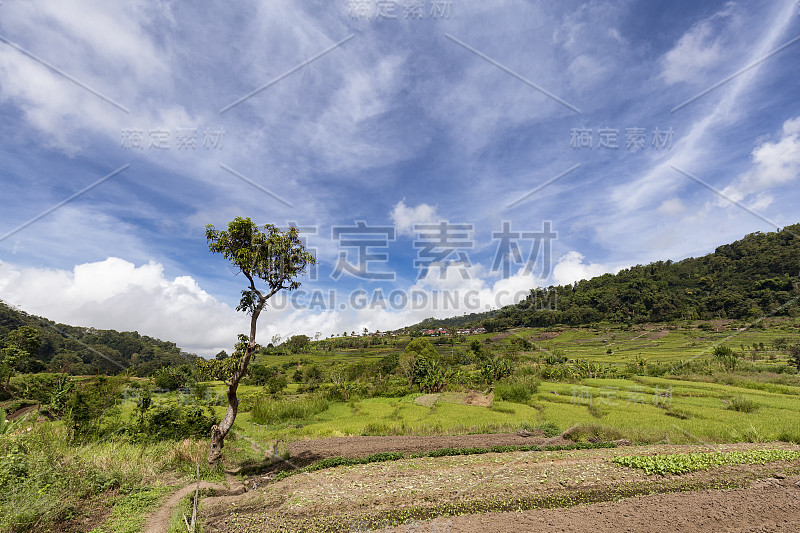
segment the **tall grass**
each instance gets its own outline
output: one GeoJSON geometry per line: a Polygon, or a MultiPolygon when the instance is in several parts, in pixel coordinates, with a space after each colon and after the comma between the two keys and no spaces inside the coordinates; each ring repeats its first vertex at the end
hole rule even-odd
{"type": "Polygon", "coordinates": [[[325,399],[320,397],[307,397],[297,400],[275,400],[265,399],[256,404],[252,410],[252,418],[254,422],[264,425],[277,424],[288,421],[308,419],[327,410],[329,406],[329,402],[325,399]]]}
{"type": "MultiPolygon", "coordinates": [[[[146,510],[141,503],[145,500],[153,504],[165,491],[163,485],[179,483],[180,474],[193,474],[196,461],[205,455],[206,443],[193,440],[142,445],[112,439],[78,445],[69,445],[69,430],[60,423],[40,423],[22,434],[0,437],[0,532],[49,531],[53,524],[62,524],[90,512],[97,513],[92,501],[101,501],[110,508],[114,501],[124,505],[111,519],[135,525],[146,510]]],[[[204,477],[221,477],[220,473],[210,471],[204,459],[200,463],[204,477]]]]}

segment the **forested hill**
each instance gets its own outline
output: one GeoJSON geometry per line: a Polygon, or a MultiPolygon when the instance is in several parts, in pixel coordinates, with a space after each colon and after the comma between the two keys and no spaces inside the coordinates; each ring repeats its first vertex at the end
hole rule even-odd
{"type": "Polygon", "coordinates": [[[117,374],[131,367],[134,374],[146,377],[163,366],[178,366],[197,359],[196,355],[183,352],[174,343],[159,340],[133,332],[122,332],[64,325],[17,310],[0,301],[0,350],[6,345],[10,333],[23,326],[34,328],[38,333],[39,340],[37,353],[30,359],[26,361],[20,371],[27,372],[48,370],[65,372],[73,374],[117,374]]]}
{"type": "Polygon", "coordinates": [[[525,301],[492,312],[453,318],[442,321],[428,319],[422,323],[424,327],[482,325],[491,332],[517,326],[581,325],[605,320],[616,322],[654,322],[684,319],[734,318],[751,320],[766,315],[782,316],[799,314],[798,300],[800,293],[800,223],[776,232],[750,234],[736,242],[718,247],[713,253],[697,258],[689,258],[678,262],[660,261],[643,266],[639,265],[620,271],[617,275],[608,274],[573,284],[533,290],[525,301]]]}

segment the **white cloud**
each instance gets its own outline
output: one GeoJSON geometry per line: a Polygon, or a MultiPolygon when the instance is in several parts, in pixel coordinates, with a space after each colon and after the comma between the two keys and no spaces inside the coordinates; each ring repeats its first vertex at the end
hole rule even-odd
{"type": "MultiPolygon", "coordinates": [[[[138,266],[121,258],[110,257],[102,261],[77,265],[71,270],[20,267],[0,262],[0,299],[33,314],[71,325],[138,332],[142,334],[174,342],[183,349],[208,357],[223,349],[230,351],[237,334],[248,331],[249,317],[204,291],[191,276],[166,277],[162,264],[151,262],[138,266]]],[[[337,294],[337,303],[347,301],[346,309],[301,309],[292,305],[292,294],[282,293],[270,301],[262,314],[259,326],[259,342],[266,345],[274,334],[279,334],[285,339],[298,334],[314,335],[318,331],[325,337],[333,333],[369,330],[388,330],[413,324],[432,316],[442,318],[464,313],[479,312],[518,302],[537,284],[533,276],[520,273],[490,285],[482,278],[484,268],[479,265],[467,266],[467,279],[462,278],[460,264],[448,264],[442,280],[437,269],[432,269],[426,278],[397,293],[405,296],[389,302],[389,293],[383,293],[384,302],[377,297],[382,293],[371,290],[355,296],[337,294]]]]}
{"type": "MultiPolygon", "coordinates": [[[[613,186],[609,197],[618,216],[613,221],[600,216],[595,224],[597,243],[613,249],[636,262],[667,258],[678,259],[690,254],[706,253],[723,242],[728,242],[752,231],[753,217],[740,210],[741,220],[734,218],[730,209],[724,226],[714,222],[719,213],[711,213],[715,207],[728,204],[673,168],[677,167],[717,187],[721,176],[735,176],[740,170],[731,170],[733,157],[738,157],[737,150],[726,145],[724,141],[731,130],[745,132],[753,129],[750,98],[769,98],[773,96],[756,94],[770,71],[771,63],[765,62],[734,78],[699,101],[681,109],[674,117],[685,117],[685,124],[676,128],[675,143],[671,150],[658,153],[649,151],[650,161],[633,172],[634,179],[621,181],[613,186]],[[681,204],[687,209],[678,217],[681,204]],[[666,248],[664,240],[675,243],[666,248]],[[676,196],[682,204],[671,201],[676,196]]],[[[764,24],[742,24],[742,18],[748,15],[729,3],[722,11],[692,27],[688,34],[693,35],[696,42],[701,32],[706,31],[710,42],[723,42],[716,71],[711,65],[705,74],[708,86],[735,71],[755,62],[779,46],[792,20],[789,4],[776,8],[764,24]],[[710,29],[701,31],[704,24],[710,29]]],[[[743,198],[738,180],[726,192],[737,200],[743,198]]],[[[674,106],[697,92],[696,88],[666,103],[674,106]]],[[[753,200],[760,207],[770,204],[768,196],[762,196],[753,200]]],[[[662,80],[667,61],[662,59],[662,80]]],[[[795,126],[791,121],[788,130],[795,126]]]]}
{"type": "MultiPolygon", "coordinates": [[[[387,165],[413,155],[414,147],[421,139],[396,138],[399,132],[387,127],[381,119],[397,105],[397,93],[405,86],[402,72],[406,58],[397,54],[377,59],[374,65],[365,66],[345,78],[322,114],[316,118],[310,131],[309,144],[318,161],[324,161],[327,170],[337,172],[387,165]]],[[[309,134],[306,127],[296,132],[301,135],[309,134]]]]}
{"type": "Polygon", "coordinates": [[[577,281],[590,279],[597,276],[607,273],[615,273],[620,271],[622,267],[613,267],[609,265],[596,263],[584,263],[585,257],[580,253],[576,251],[571,251],[559,258],[559,260],[553,270],[553,278],[557,285],[562,285],[571,284],[577,281]]]}
{"type": "Polygon", "coordinates": [[[414,224],[429,224],[438,222],[439,218],[436,212],[436,207],[423,203],[415,207],[408,207],[402,199],[394,207],[390,215],[398,235],[415,236],[414,224]]]}
{"type": "MultiPolygon", "coordinates": [[[[439,268],[431,268],[425,278],[421,279],[411,288],[411,292],[427,292],[433,299],[435,294],[448,295],[451,299],[459,302],[458,307],[449,312],[438,313],[433,316],[445,317],[464,312],[479,312],[516,303],[525,298],[531,289],[542,285],[542,281],[530,273],[524,273],[524,266],[514,274],[490,284],[486,279],[489,274],[483,266],[478,264],[466,267],[458,262],[451,262],[446,265],[443,277],[439,268]]],[[[431,309],[432,312],[440,309],[431,309]]]]}
{"type": "MultiPolygon", "coordinates": [[[[736,201],[741,201],[751,195],[759,194],[752,208],[765,208],[771,203],[771,197],[765,194],[768,189],[788,184],[797,180],[800,175],[800,117],[785,121],[782,131],[782,137],[776,142],[766,141],[754,149],[751,155],[753,166],[749,170],[738,176],[736,181],[721,191],[727,196],[736,201]]],[[[719,205],[724,206],[731,204],[720,198],[719,205]]]]}
{"type": "Polygon", "coordinates": [[[184,349],[204,355],[211,355],[222,349],[230,350],[237,333],[246,331],[246,317],[203,291],[191,276],[181,276],[170,279],[164,276],[163,265],[152,262],[138,266],[119,258],[111,257],[103,261],[76,265],[72,271],[34,268],[19,268],[0,262],[0,298],[30,313],[68,324],[124,331],[136,330],[143,334],[175,342],[184,349]]]}
{"type": "Polygon", "coordinates": [[[690,31],[683,35],[676,45],[664,56],[662,76],[669,85],[680,82],[696,82],[705,79],[704,72],[711,67],[716,66],[721,58],[722,43],[713,35],[713,29],[709,23],[705,22],[693,27],[690,31]]]}
{"type": "Polygon", "coordinates": [[[683,34],[674,47],[663,56],[661,76],[669,86],[678,82],[703,83],[709,72],[721,64],[725,53],[726,42],[724,33],[719,30],[725,24],[728,31],[738,20],[732,16],[733,10],[733,3],[728,3],[723,9],[710,17],[696,24],[683,34]]]}
{"type": "Polygon", "coordinates": [[[658,209],[658,212],[663,214],[670,215],[676,215],[684,212],[686,208],[680,198],[676,198],[678,197],[668,199],[662,202],[658,209]]]}

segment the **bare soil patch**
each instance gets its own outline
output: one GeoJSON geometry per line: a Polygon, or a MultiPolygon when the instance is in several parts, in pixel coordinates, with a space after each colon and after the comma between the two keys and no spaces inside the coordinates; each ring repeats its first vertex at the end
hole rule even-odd
{"type": "Polygon", "coordinates": [[[38,410],[39,406],[37,403],[36,405],[32,405],[24,407],[18,410],[11,414],[7,414],[7,420],[12,421],[16,420],[34,411],[38,410]]]}
{"type": "MultiPolygon", "coordinates": [[[[329,469],[297,475],[272,484],[265,480],[259,487],[231,501],[204,504],[202,514],[209,532],[287,531],[535,531],[533,523],[546,526],[548,531],[598,530],[611,531],[720,530],[715,524],[731,524],[731,530],[756,531],[757,522],[743,521],[745,516],[753,516],[767,526],[763,531],[791,531],[790,513],[800,519],[800,489],[793,483],[800,480],[800,463],[781,463],[730,466],[678,476],[647,476],[642,471],[613,464],[609,459],[617,455],[782,448],[796,450],[800,447],[783,443],[723,445],[714,447],[665,445],[608,449],[501,453],[435,458],[425,457],[329,469]],[[652,500],[632,497],[663,493],[678,499],[652,500]],[[682,522],[669,519],[669,513],[686,515],[682,522]],[[392,529],[399,523],[408,525],[392,529]]],[[[512,434],[429,437],[352,437],[295,443],[309,453],[334,456],[347,449],[364,455],[384,451],[418,451],[435,448],[543,443],[547,439],[523,438],[512,434]]]]}
{"type": "Polygon", "coordinates": [[[552,331],[547,331],[543,332],[539,332],[537,335],[529,337],[531,341],[546,341],[551,340],[559,336],[562,332],[552,331]]]}
{"type": "Polygon", "coordinates": [[[491,407],[493,403],[494,397],[494,393],[484,394],[477,391],[470,391],[466,392],[454,392],[426,394],[421,395],[414,398],[414,403],[427,407],[431,407],[438,402],[454,403],[468,405],[487,407],[491,407]]]}
{"type": "Polygon", "coordinates": [[[436,436],[366,436],[336,437],[320,439],[296,441],[288,445],[291,461],[299,459],[306,465],[309,459],[314,461],[330,457],[361,457],[384,452],[401,452],[408,453],[425,452],[445,448],[476,447],[487,447],[505,445],[563,445],[572,443],[559,436],[550,438],[535,437],[523,437],[515,433],[450,435],[436,436]]]}
{"type": "Polygon", "coordinates": [[[425,407],[432,407],[439,399],[441,395],[437,393],[430,394],[423,394],[415,398],[414,399],[414,403],[425,407]]]}
{"type": "MultiPolygon", "coordinates": [[[[781,479],[770,478],[754,482],[747,488],[728,490],[708,490],[693,492],[650,495],[565,509],[549,509],[461,516],[435,519],[425,524],[425,531],[457,533],[495,531],[528,533],[532,531],[591,531],[599,533],[617,533],[621,531],[634,531],[642,533],[662,533],[666,531],[695,532],[719,531],[732,532],[800,532],[800,475],[781,479]]],[[[383,530],[397,533],[421,530],[421,523],[416,523],[383,530]]]]}
{"type": "Polygon", "coordinates": [[[494,394],[493,392],[487,395],[482,394],[476,391],[470,391],[466,396],[463,401],[464,405],[469,405],[487,407],[491,407],[493,403],[494,398],[494,394]]]}

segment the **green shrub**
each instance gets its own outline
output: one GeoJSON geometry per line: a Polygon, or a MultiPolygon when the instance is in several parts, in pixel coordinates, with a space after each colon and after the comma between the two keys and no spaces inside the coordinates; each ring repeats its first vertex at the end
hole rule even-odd
{"type": "Polygon", "coordinates": [[[760,407],[753,400],[745,396],[737,396],[732,398],[728,407],[728,409],[740,412],[749,413],[755,411],[760,407]]]}
{"type": "Polygon", "coordinates": [[[383,357],[378,361],[377,366],[378,370],[385,375],[390,374],[395,372],[399,365],[399,356],[396,352],[383,357]]]}
{"type": "Polygon", "coordinates": [[[537,430],[543,432],[544,436],[550,438],[561,434],[561,430],[554,423],[549,422],[540,424],[533,427],[532,430],[536,431],[537,430]]]}
{"type": "Polygon", "coordinates": [[[326,392],[326,398],[332,401],[349,402],[351,399],[366,396],[367,388],[355,382],[345,381],[340,383],[332,385],[326,392]]]}
{"type": "Polygon", "coordinates": [[[623,434],[616,428],[591,424],[583,424],[572,427],[563,434],[564,438],[577,443],[594,443],[618,440],[623,438],[623,434]]]}
{"type": "Polygon", "coordinates": [[[111,429],[109,426],[122,425],[118,418],[119,410],[118,403],[121,397],[120,393],[125,379],[120,377],[104,377],[100,376],[82,384],[82,386],[72,391],[66,403],[65,423],[73,432],[73,436],[79,440],[87,440],[99,438],[111,429]]]}
{"type": "Polygon", "coordinates": [[[535,392],[537,392],[539,383],[529,378],[527,379],[520,379],[501,381],[496,384],[494,390],[495,394],[495,398],[516,403],[527,403],[535,392]]]}
{"type": "Polygon", "coordinates": [[[729,371],[734,371],[739,363],[738,355],[729,347],[725,346],[715,346],[713,353],[714,358],[719,362],[722,367],[729,371]]]}
{"type": "Polygon", "coordinates": [[[800,444],[800,430],[796,429],[791,431],[783,429],[778,436],[778,441],[788,442],[796,444],[800,444]]]}
{"type": "Polygon", "coordinates": [[[286,376],[283,374],[275,374],[267,380],[266,385],[267,388],[271,394],[276,394],[283,390],[288,384],[286,376]]]}
{"type": "Polygon", "coordinates": [[[557,365],[566,363],[568,361],[568,357],[560,354],[556,351],[552,353],[548,354],[548,356],[544,358],[544,362],[549,365],[557,365]]]}
{"type": "Polygon", "coordinates": [[[310,383],[318,383],[322,380],[324,376],[322,370],[317,364],[306,367],[306,368],[303,374],[303,378],[305,382],[310,383]]]}
{"type": "Polygon", "coordinates": [[[165,389],[172,391],[184,386],[185,382],[182,375],[174,370],[176,369],[166,367],[159,370],[155,373],[154,384],[157,388],[165,389]]]}
{"type": "Polygon", "coordinates": [[[412,392],[405,383],[387,379],[373,381],[370,395],[372,396],[392,398],[404,397],[412,392]]]}
{"type": "Polygon", "coordinates": [[[487,355],[480,360],[479,370],[481,377],[486,383],[490,385],[495,382],[502,380],[510,376],[514,373],[514,363],[509,357],[498,357],[487,355]]]}
{"type": "Polygon", "coordinates": [[[41,404],[46,404],[50,402],[52,394],[58,389],[62,382],[66,377],[59,374],[43,373],[17,376],[11,379],[11,385],[15,390],[18,397],[37,401],[41,404]]]}
{"type": "Polygon", "coordinates": [[[211,428],[216,422],[210,411],[206,411],[199,406],[174,404],[159,404],[146,411],[140,421],[129,429],[129,433],[134,441],[141,442],[156,442],[166,440],[182,440],[188,438],[204,438],[209,436],[211,428]]]}
{"type": "Polygon", "coordinates": [[[598,418],[602,418],[606,413],[597,403],[593,402],[588,405],[587,408],[589,412],[593,417],[598,418]]]}
{"type": "Polygon", "coordinates": [[[275,367],[257,364],[251,364],[248,369],[248,376],[243,381],[244,384],[249,385],[262,386],[267,385],[269,379],[276,375],[277,372],[275,367]]]}
{"type": "Polygon", "coordinates": [[[32,431],[17,438],[0,439],[0,531],[15,533],[31,531],[57,531],[56,524],[60,524],[82,502],[107,490],[119,487],[123,481],[117,473],[103,471],[89,461],[84,460],[72,453],[70,448],[65,445],[65,431],[46,424],[41,426],[35,426],[32,431]]]}
{"type": "Polygon", "coordinates": [[[789,347],[789,362],[795,369],[800,370],[800,344],[794,344],[789,347]]]}
{"type": "Polygon", "coordinates": [[[11,434],[13,432],[26,420],[29,415],[27,415],[23,418],[11,421],[7,419],[6,411],[0,407],[0,437],[11,434]]]}

